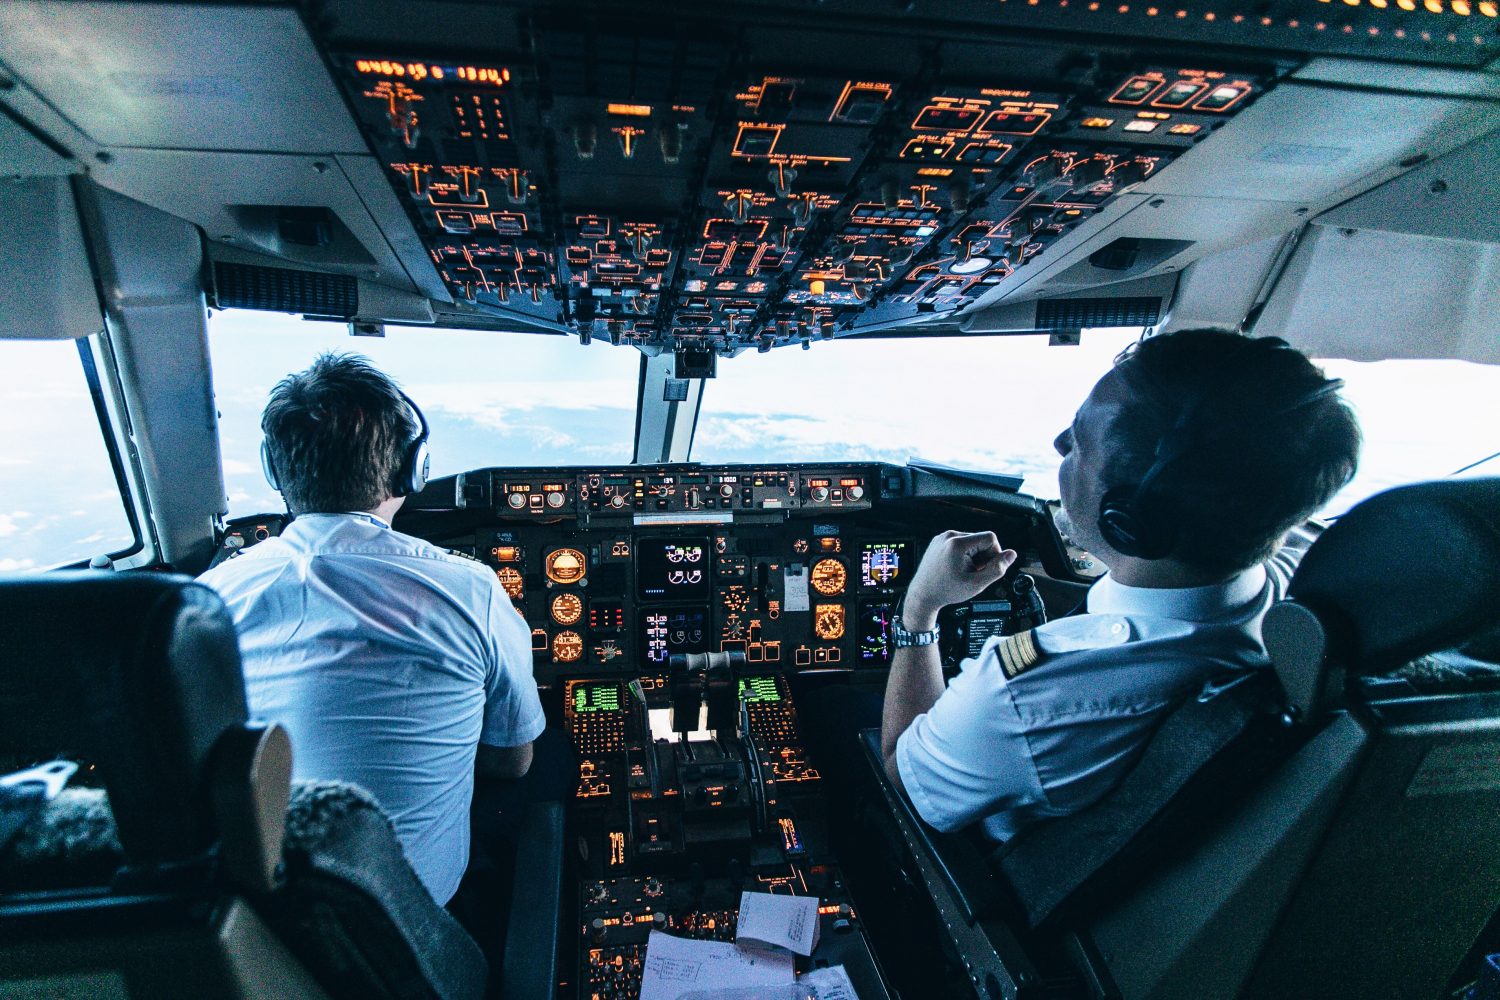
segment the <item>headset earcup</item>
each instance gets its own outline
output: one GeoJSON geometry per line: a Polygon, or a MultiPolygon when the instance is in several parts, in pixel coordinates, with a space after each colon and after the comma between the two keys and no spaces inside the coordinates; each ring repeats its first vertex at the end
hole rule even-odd
{"type": "Polygon", "coordinates": [[[1171,533],[1158,530],[1139,515],[1135,509],[1138,487],[1116,487],[1106,492],[1100,503],[1098,526],[1101,536],[1111,548],[1125,556],[1151,560],[1163,558],[1169,555],[1176,542],[1171,533]]]}
{"type": "Polygon", "coordinates": [[[282,491],[269,444],[268,439],[262,439],[260,454],[263,473],[266,480],[272,488],[278,492],[282,491]]]}
{"type": "Polygon", "coordinates": [[[420,492],[426,485],[430,468],[430,458],[425,437],[413,442],[408,454],[409,467],[405,482],[408,494],[420,492]]]}

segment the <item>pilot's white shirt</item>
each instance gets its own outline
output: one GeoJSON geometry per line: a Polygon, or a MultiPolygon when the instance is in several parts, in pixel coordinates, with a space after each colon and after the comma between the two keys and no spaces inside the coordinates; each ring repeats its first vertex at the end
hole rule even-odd
{"type": "Polygon", "coordinates": [[[1088,592],[1086,613],[1049,621],[1032,631],[1036,660],[1016,673],[1016,647],[997,637],[989,640],[977,658],[967,660],[930,711],[917,717],[897,741],[896,761],[902,782],[922,818],[940,830],[955,830],[981,818],[986,835],[1002,842],[1037,820],[1071,814],[1098,800],[1124,776],[1160,719],[1179,700],[1224,674],[1269,666],[1259,630],[1265,611],[1280,596],[1312,535],[1299,535],[1266,564],[1252,567],[1224,583],[1196,588],[1153,589],[1126,586],[1105,575],[1088,592]]]}
{"type": "Polygon", "coordinates": [[[223,597],[238,628],[248,698],[253,715],[282,723],[292,736],[294,778],[351,781],[372,792],[390,818],[410,863],[435,900],[444,904],[455,892],[469,860],[469,818],[477,744],[513,747],[538,738],[546,724],[532,672],[529,629],[487,567],[391,529],[380,519],[364,514],[303,514],[280,535],[250,548],[200,577],[223,597]]]}

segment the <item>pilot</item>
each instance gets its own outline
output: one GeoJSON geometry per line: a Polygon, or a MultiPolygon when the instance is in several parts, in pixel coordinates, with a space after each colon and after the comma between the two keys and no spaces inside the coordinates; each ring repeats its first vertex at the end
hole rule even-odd
{"type": "Polygon", "coordinates": [[[421,412],[391,379],[358,356],[323,354],[306,370],[275,385],[262,417],[264,470],[296,519],[280,534],[212,568],[200,578],[222,595],[238,628],[248,699],[254,715],[282,722],[293,738],[295,779],[351,781],[373,794],[391,820],[415,873],[440,905],[453,898],[470,858],[470,810],[476,775],[512,779],[526,775],[545,721],[532,671],[529,630],[492,574],[483,565],[390,528],[406,496],[421,489],[427,472],[427,426],[421,412]]]}
{"type": "Polygon", "coordinates": [[[909,586],[897,621],[895,654],[883,702],[881,742],[886,769],[931,825],[949,831],[980,820],[988,837],[1003,842],[1034,821],[1073,813],[1099,799],[1123,777],[1159,720],[1184,697],[1269,665],[1260,636],[1261,617],[1281,592],[1313,534],[1300,526],[1350,480],[1356,468],[1361,436],[1354,415],[1336,393],[1341,386],[1283,341],[1204,330],[1148,338],[1126,350],[1094,388],[1054,445],[1061,456],[1062,530],[1109,568],[1088,593],[1084,609],[1018,635],[992,639],[945,688],[936,644],[937,617],[941,608],[970,600],[1002,576],[1018,556],[991,533],[943,533],[932,540],[909,586]]]}

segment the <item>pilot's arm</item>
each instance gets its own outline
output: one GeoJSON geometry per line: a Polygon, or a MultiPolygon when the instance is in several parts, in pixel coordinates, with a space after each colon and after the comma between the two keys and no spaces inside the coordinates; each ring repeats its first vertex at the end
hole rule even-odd
{"type": "Polygon", "coordinates": [[[532,743],[545,729],[545,718],[533,673],[530,630],[503,590],[495,582],[489,617],[485,705],[482,726],[475,763],[476,776],[483,778],[514,779],[524,776],[530,767],[533,756],[532,743]]]}
{"type": "MultiPolygon", "coordinates": [[[[967,534],[949,530],[935,537],[927,548],[904,598],[901,615],[903,628],[916,633],[937,628],[937,614],[943,607],[969,600],[1002,576],[1018,556],[1014,550],[1003,549],[992,532],[967,534]]],[[[917,717],[927,713],[944,693],[940,654],[936,644],[899,649],[895,652],[885,694],[882,717],[881,747],[887,773],[898,786],[904,787],[896,757],[897,741],[917,717]]]]}

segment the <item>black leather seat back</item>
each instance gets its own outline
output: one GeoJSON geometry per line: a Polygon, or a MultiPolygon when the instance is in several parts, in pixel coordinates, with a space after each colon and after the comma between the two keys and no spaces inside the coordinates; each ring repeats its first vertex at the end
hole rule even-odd
{"type": "Polygon", "coordinates": [[[213,844],[214,831],[204,787],[209,753],[222,732],[246,721],[247,711],[236,636],[221,599],[210,589],[177,575],[66,572],[0,579],[0,753],[13,758],[46,758],[60,753],[107,764],[103,776],[126,857],[136,863],[161,863],[192,857],[213,844]]]}
{"type": "Polygon", "coordinates": [[[1305,556],[1291,584],[1288,596],[1315,612],[1329,632],[1331,657],[1358,674],[1386,673],[1428,652],[1451,648],[1496,625],[1500,613],[1500,478],[1421,483],[1389,490],[1360,503],[1329,528],[1305,556]]]}
{"type": "Polygon", "coordinates": [[[1306,997],[1436,996],[1500,899],[1500,733],[1500,695],[1480,692],[1368,704],[1346,678],[1390,670],[1422,655],[1449,648],[1491,629],[1500,617],[1500,480],[1416,484],[1380,494],[1348,513],[1311,548],[1292,582],[1285,620],[1266,619],[1268,648],[1297,654],[1291,670],[1277,657],[1276,666],[1311,738],[1232,809],[1197,817],[1199,841],[1088,922],[1088,932],[1123,997],[1306,997]],[[1285,643],[1270,633],[1288,622],[1298,635],[1285,643]]]}

